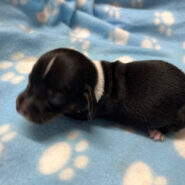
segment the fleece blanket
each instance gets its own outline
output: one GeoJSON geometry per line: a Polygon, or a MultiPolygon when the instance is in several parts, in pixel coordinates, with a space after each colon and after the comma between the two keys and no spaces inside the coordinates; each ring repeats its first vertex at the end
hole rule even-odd
{"type": "Polygon", "coordinates": [[[108,120],[100,119],[82,122],[63,117],[42,126],[29,123],[15,111],[16,96],[26,87],[28,75],[38,57],[45,52],[55,48],[63,47],[74,48],[95,60],[107,60],[111,62],[119,59],[126,63],[135,60],[157,59],[164,60],[174,64],[182,70],[185,71],[185,1],[167,0],[158,1],[150,0],[69,0],[0,0],[0,7],[0,185],[7,185],[97,185],[185,185],[185,128],[176,134],[168,135],[165,142],[155,142],[147,137],[146,133],[140,133],[132,128],[110,126],[117,123],[113,123],[108,120]]]}

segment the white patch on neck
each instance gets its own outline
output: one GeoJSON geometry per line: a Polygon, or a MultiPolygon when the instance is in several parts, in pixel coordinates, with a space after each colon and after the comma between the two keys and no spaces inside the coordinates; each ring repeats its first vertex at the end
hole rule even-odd
{"type": "Polygon", "coordinates": [[[96,69],[97,73],[97,83],[95,87],[95,95],[97,102],[100,100],[104,92],[104,74],[102,65],[100,61],[95,61],[93,60],[92,62],[94,65],[96,69]]]}
{"type": "Polygon", "coordinates": [[[55,59],[56,59],[56,56],[52,58],[48,64],[42,77],[43,78],[47,75],[53,64],[55,59]]]}

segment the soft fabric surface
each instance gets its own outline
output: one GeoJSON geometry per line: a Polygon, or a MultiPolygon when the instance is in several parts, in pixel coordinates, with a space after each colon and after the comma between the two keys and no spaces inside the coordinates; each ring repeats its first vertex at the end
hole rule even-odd
{"type": "Polygon", "coordinates": [[[76,121],[68,118],[59,118],[48,124],[40,126],[29,123],[15,111],[15,102],[17,95],[26,87],[28,74],[37,58],[46,51],[60,47],[71,47],[81,51],[92,59],[114,61],[120,57],[124,63],[134,60],[155,59],[167,60],[185,71],[185,1],[167,0],[120,0],[114,1],[96,0],[49,0],[8,0],[0,2],[0,128],[0,185],[57,185],[61,184],[82,185],[184,185],[185,177],[185,129],[174,135],[169,135],[164,143],[151,141],[145,133],[139,133],[133,129],[127,128],[112,127],[110,121],[99,119],[87,122],[76,121]]]}

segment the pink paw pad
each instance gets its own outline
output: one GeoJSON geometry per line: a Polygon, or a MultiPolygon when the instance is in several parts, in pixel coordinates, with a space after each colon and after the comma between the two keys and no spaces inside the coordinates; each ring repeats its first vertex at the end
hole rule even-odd
{"type": "Polygon", "coordinates": [[[158,130],[149,130],[148,133],[149,133],[149,137],[155,141],[162,141],[163,142],[165,138],[164,134],[163,134],[158,130]]]}

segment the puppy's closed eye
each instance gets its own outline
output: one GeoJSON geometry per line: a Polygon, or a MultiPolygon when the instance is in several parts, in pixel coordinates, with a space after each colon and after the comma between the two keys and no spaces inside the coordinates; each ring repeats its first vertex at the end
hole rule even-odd
{"type": "Polygon", "coordinates": [[[58,106],[56,105],[61,105],[64,101],[64,97],[62,93],[60,92],[55,91],[51,90],[48,90],[48,100],[50,104],[54,105],[58,106]]]}

